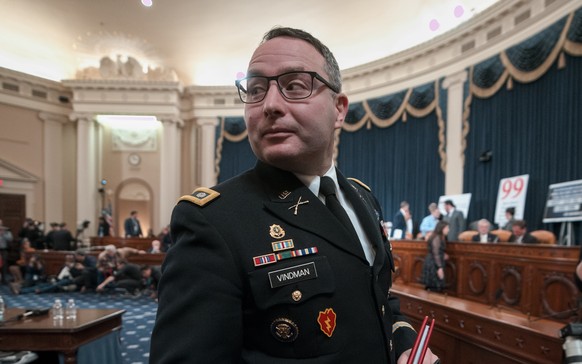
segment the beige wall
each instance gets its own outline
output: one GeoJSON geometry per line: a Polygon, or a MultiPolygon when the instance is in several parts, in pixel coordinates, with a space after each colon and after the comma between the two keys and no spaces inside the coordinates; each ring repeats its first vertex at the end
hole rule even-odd
{"type": "Polygon", "coordinates": [[[34,188],[35,201],[32,205],[32,211],[27,211],[27,216],[37,220],[44,221],[44,189],[43,182],[44,178],[43,165],[43,122],[38,116],[38,112],[10,105],[0,104],[0,158],[13,165],[38,178],[38,182],[34,188]]]}

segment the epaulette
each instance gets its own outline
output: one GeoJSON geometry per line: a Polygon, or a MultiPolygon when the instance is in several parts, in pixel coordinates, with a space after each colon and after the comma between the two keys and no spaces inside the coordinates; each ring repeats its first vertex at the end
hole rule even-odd
{"type": "Polygon", "coordinates": [[[361,181],[355,178],[351,178],[351,177],[347,179],[353,181],[357,183],[370,192],[371,192],[371,191],[370,187],[365,184],[361,181]]]}
{"type": "Polygon", "coordinates": [[[211,189],[203,187],[200,187],[193,191],[192,195],[185,195],[180,198],[179,201],[186,201],[191,202],[197,205],[202,207],[206,205],[215,199],[220,196],[220,193],[211,189]]]}

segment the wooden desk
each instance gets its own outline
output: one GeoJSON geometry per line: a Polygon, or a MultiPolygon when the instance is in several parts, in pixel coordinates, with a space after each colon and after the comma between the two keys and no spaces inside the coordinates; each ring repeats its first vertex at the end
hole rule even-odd
{"type": "Polygon", "coordinates": [[[402,312],[409,317],[414,327],[418,328],[425,316],[435,319],[435,326],[430,343],[431,350],[437,354],[443,363],[481,363],[512,364],[525,363],[554,364],[562,362],[563,352],[562,345],[563,341],[559,336],[559,330],[566,325],[560,322],[530,317],[505,307],[494,307],[437,293],[428,292],[420,288],[395,284],[391,292],[400,298],[402,312]]]}
{"type": "MultiPolygon", "coordinates": [[[[449,242],[446,251],[450,259],[446,262],[445,273],[447,286],[446,291],[449,295],[489,305],[496,304],[509,307],[525,314],[550,317],[555,320],[566,322],[573,316],[572,307],[577,307],[578,289],[574,282],[574,274],[579,254],[579,247],[574,247],[508,243],[488,244],[468,242],[449,242]]],[[[423,263],[428,251],[427,242],[399,240],[392,243],[396,268],[395,282],[416,287],[423,288],[420,280],[423,263]]]]}
{"type": "MultiPolygon", "coordinates": [[[[67,251],[38,251],[33,254],[38,254],[41,258],[45,266],[45,271],[47,275],[56,277],[64,265],[66,255],[74,253],[67,251]]],[[[158,266],[162,264],[166,254],[164,253],[149,253],[143,254],[133,255],[127,258],[128,261],[135,264],[142,265],[158,266]]],[[[91,251],[89,255],[97,256],[101,251],[91,251]]],[[[26,255],[32,254],[31,252],[26,255]]]]}
{"type": "Polygon", "coordinates": [[[157,238],[144,238],[134,237],[130,238],[118,237],[106,236],[108,237],[90,237],[90,245],[93,247],[99,246],[114,245],[118,248],[125,247],[129,247],[147,251],[151,247],[151,243],[153,240],[157,240],[157,238]]]}
{"type": "MultiPolygon", "coordinates": [[[[76,352],[79,347],[115,331],[120,330],[122,326],[122,315],[126,310],[112,309],[78,309],[77,321],[63,320],[56,324],[50,314],[17,321],[7,322],[0,327],[0,350],[7,351],[21,351],[25,350],[36,351],[56,351],[62,353],[66,364],[76,363],[76,352]]],[[[6,320],[24,312],[24,309],[16,308],[7,308],[4,315],[6,320]]]]}

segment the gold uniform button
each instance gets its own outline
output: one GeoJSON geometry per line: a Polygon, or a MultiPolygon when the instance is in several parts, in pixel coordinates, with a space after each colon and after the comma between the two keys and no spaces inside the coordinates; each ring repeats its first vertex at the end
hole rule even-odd
{"type": "Polygon", "coordinates": [[[301,291],[297,290],[294,290],[291,295],[293,300],[296,302],[300,301],[302,299],[302,295],[301,291]]]}

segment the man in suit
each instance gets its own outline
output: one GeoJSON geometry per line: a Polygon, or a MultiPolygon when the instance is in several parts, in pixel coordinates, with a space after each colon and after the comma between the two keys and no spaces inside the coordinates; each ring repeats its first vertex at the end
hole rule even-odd
{"type": "MultiPolygon", "coordinates": [[[[292,28],[275,28],[267,33],[251,59],[246,78],[236,82],[241,100],[245,105],[245,118],[250,144],[259,161],[253,169],[212,188],[200,188],[181,198],[172,215],[171,232],[174,245],[167,253],[159,287],[159,305],[151,342],[150,363],[319,363],[406,363],[416,335],[413,329],[400,312],[398,299],[389,293],[393,263],[390,246],[382,226],[382,214],[370,189],[361,182],[347,179],[333,166],[334,132],[341,127],[348,110],[348,98],[341,90],[341,79],[338,65],[329,49],[308,33],[292,28]]],[[[423,364],[434,363],[438,358],[429,350],[423,364]]]]}
{"type": "Polygon", "coordinates": [[[138,212],[134,210],[135,211],[131,211],[130,216],[125,220],[124,225],[125,233],[125,237],[139,237],[143,236],[140,223],[137,217],[138,217],[138,212]]]}
{"type": "Polygon", "coordinates": [[[529,244],[534,244],[539,243],[538,239],[533,236],[527,232],[527,225],[525,220],[514,220],[512,227],[512,233],[509,239],[509,242],[529,244]]]}
{"type": "Polygon", "coordinates": [[[392,237],[397,239],[404,238],[408,229],[407,222],[410,219],[409,206],[408,202],[402,201],[400,204],[400,209],[396,213],[393,218],[392,225],[392,237]]]}
{"type": "Polygon", "coordinates": [[[444,203],[445,210],[448,214],[443,219],[449,223],[449,232],[447,236],[447,241],[458,241],[458,235],[466,229],[466,221],[461,211],[456,210],[456,206],[452,200],[446,200],[444,203]]]}
{"type": "Polygon", "coordinates": [[[490,233],[491,223],[486,219],[480,219],[477,224],[478,233],[472,236],[472,242],[491,243],[497,243],[500,239],[494,234],[490,233]]]}

